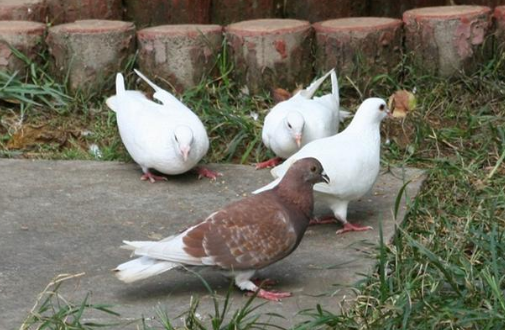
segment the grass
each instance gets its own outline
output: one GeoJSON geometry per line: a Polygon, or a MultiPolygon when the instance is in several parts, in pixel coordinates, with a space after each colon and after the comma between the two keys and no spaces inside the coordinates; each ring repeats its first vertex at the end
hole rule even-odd
{"type": "MultiPolygon", "coordinates": [[[[505,53],[484,64],[474,75],[448,80],[424,74],[409,63],[408,58],[390,75],[375,76],[364,83],[341,78],[341,98],[346,108],[354,109],[364,97],[373,96],[387,97],[399,88],[416,89],[418,108],[403,121],[387,122],[383,125],[384,142],[382,162],[384,166],[415,166],[426,169],[427,179],[421,192],[411,205],[405,221],[392,242],[383,242],[377,249],[377,271],[356,285],[358,296],[339,316],[326,311],[329,306],[315,306],[310,310],[300,311],[309,319],[295,328],[304,329],[505,329],[505,53]]],[[[96,143],[104,160],[129,160],[117,135],[114,116],[103,106],[104,95],[86,101],[85,111],[73,100],[68,99],[65,89],[46,76],[37,73],[38,80],[0,75],[0,90],[10,101],[2,106],[0,114],[0,147],[4,156],[61,159],[94,159],[89,146],[96,143]],[[65,135],[61,142],[52,145],[35,139],[20,149],[10,148],[20,129],[43,123],[47,132],[76,130],[76,134],[65,135]]],[[[205,81],[180,97],[197,112],[208,129],[213,148],[204,161],[217,162],[250,163],[265,159],[270,156],[262,145],[260,138],[262,119],[271,104],[268,94],[246,95],[226,73],[229,69],[222,58],[218,65],[222,75],[220,79],[205,81]]],[[[188,329],[224,329],[263,328],[267,326],[261,319],[256,319],[252,300],[235,310],[229,305],[219,305],[209,324],[201,324],[198,315],[198,301],[196,297],[184,318],[188,329]]],[[[86,296],[81,303],[67,305],[51,300],[44,306],[44,318],[31,318],[31,328],[64,329],[89,329],[98,326],[81,322],[85,311],[102,306],[90,304],[86,296]],[[72,327],[65,325],[70,318],[72,327]]],[[[175,324],[160,307],[156,329],[173,329],[175,324]]],[[[153,330],[153,325],[145,320],[138,327],[153,330]]],[[[137,82],[130,76],[129,85],[133,87],[137,82]]],[[[276,325],[275,318],[267,323],[276,325]]]]}

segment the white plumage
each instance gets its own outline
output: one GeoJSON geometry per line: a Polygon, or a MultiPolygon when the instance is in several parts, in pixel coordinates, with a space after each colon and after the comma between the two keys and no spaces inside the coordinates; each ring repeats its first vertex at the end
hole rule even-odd
{"type": "MultiPolygon", "coordinates": [[[[333,69],[311,84],[308,88],[301,90],[289,99],[281,102],[274,106],[265,118],[262,134],[262,139],[265,145],[273,151],[279,158],[288,158],[309,142],[336,134],[338,132],[339,122],[350,114],[340,110],[339,91],[337,76],[333,69]],[[331,76],[332,86],[332,93],[319,97],[313,97],[314,94],[328,76],[331,76]]],[[[265,162],[264,165],[259,165],[259,168],[268,167],[271,163],[265,162]]]]}
{"type": "Polygon", "coordinates": [[[384,100],[377,98],[369,98],[361,104],[349,126],[342,132],[333,136],[317,140],[308,144],[280,165],[271,170],[272,176],[277,179],[253,193],[258,193],[275,187],[289,168],[296,160],[307,157],[313,157],[319,160],[330,179],[330,184],[320,183],[314,186],[316,200],[331,208],[336,219],[343,223],[344,228],[336,233],[357,230],[363,230],[370,229],[370,227],[361,227],[347,223],[347,208],[349,202],[360,198],[372,188],[378,176],[380,168],[380,122],[390,113],[384,100]]]}
{"type": "Polygon", "coordinates": [[[164,179],[150,173],[149,169],[154,169],[162,173],[171,175],[183,173],[193,168],[207,152],[209,147],[209,140],[205,129],[201,121],[189,108],[168,92],[162,89],[153,83],[138,71],[134,71],[155,90],[153,97],[161,102],[161,104],[151,101],[142,93],[138,91],[126,91],[123,76],[118,72],[116,79],[116,95],[107,99],[106,103],[116,114],[120,137],[133,160],[140,165],[144,173],[142,179],[148,179],[152,182],[159,179],[164,179]]]}

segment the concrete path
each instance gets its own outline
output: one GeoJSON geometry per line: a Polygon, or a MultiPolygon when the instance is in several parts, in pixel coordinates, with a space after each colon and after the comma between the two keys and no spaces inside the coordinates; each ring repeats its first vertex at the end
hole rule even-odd
{"type": "MultiPolygon", "coordinates": [[[[127,285],[117,280],[109,270],[129,259],[129,253],[118,248],[123,239],[145,240],[162,238],[178,231],[223,205],[247,195],[270,180],[268,170],[256,171],[251,166],[225,165],[211,166],[225,175],[216,182],[197,180],[196,175],[187,174],[154,184],[140,181],[140,171],[136,165],[111,162],[0,160],[0,329],[17,329],[35,302],[37,296],[56,275],[64,273],[73,274],[84,272],[83,276],[64,284],[61,292],[69,301],[79,302],[91,291],[91,303],[112,303],[123,318],[153,317],[156,305],[165,309],[172,318],[188,309],[192,295],[201,299],[199,313],[204,316],[213,311],[212,301],[202,282],[193,274],[181,271],[172,271],[151,279],[127,285]]],[[[287,328],[305,318],[297,314],[301,309],[314,308],[318,303],[328,310],[337,312],[343,295],[352,300],[353,292],[347,288],[372,269],[375,263],[374,255],[379,236],[379,219],[382,220],[385,238],[390,239],[394,233],[393,209],[396,196],[405,181],[413,179],[407,190],[408,199],[402,199],[398,220],[403,218],[407,209],[405,203],[416,195],[423,179],[422,171],[415,169],[395,169],[393,173],[383,174],[371,193],[360,201],[351,204],[349,219],[375,227],[373,231],[335,235],[339,224],[310,227],[296,253],[278,263],[263,270],[261,276],[279,280],[274,289],[293,292],[295,296],[278,303],[267,303],[259,309],[260,313],[270,312],[282,314],[287,319],[274,322],[287,328]]],[[[220,297],[225,296],[230,282],[219,273],[211,270],[205,270],[200,273],[220,297]]],[[[248,299],[235,288],[232,293],[233,311],[248,299]]],[[[318,206],[315,214],[327,213],[318,206]]],[[[102,317],[99,313],[90,317],[102,317]]]]}

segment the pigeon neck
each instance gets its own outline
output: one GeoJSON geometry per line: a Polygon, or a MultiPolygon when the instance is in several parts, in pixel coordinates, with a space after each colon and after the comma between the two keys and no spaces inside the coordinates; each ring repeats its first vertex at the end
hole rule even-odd
{"type": "Polygon", "coordinates": [[[313,193],[313,185],[305,182],[300,183],[296,182],[298,180],[282,180],[276,188],[278,196],[282,199],[285,203],[293,205],[297,210],[301,212],[307,217],[307,221],[312,217],[314,200],[313,193]]]}

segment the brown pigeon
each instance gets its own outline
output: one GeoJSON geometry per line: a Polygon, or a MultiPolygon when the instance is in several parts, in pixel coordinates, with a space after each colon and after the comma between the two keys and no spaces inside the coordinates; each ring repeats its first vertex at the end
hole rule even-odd
{"type": "Polygon", "coordinates": [[[316,183],[329,181],[319,161],[313,158],[305,158],[294,163],[276,188],[232,203],[211,214],[207,218],[179,234],[168,237],[160,241],[125,241],[125,248],[133,250],[134,254],[141,257],[120,265],[114,270],[119,279],[128,283],[150,277],[180,266],[211,266],[227,271],[227,274],[234,278],[235,284],[242,290],[257,292],[257,296],[265,299],[277,301],[282,298],[291,296],[290,292],[273,292],[258,288],[251,280],[256,271],[272,264],[286,257],[294,251],[300,242],[312,216],[313,208],[313,187],[316,183]]]}

